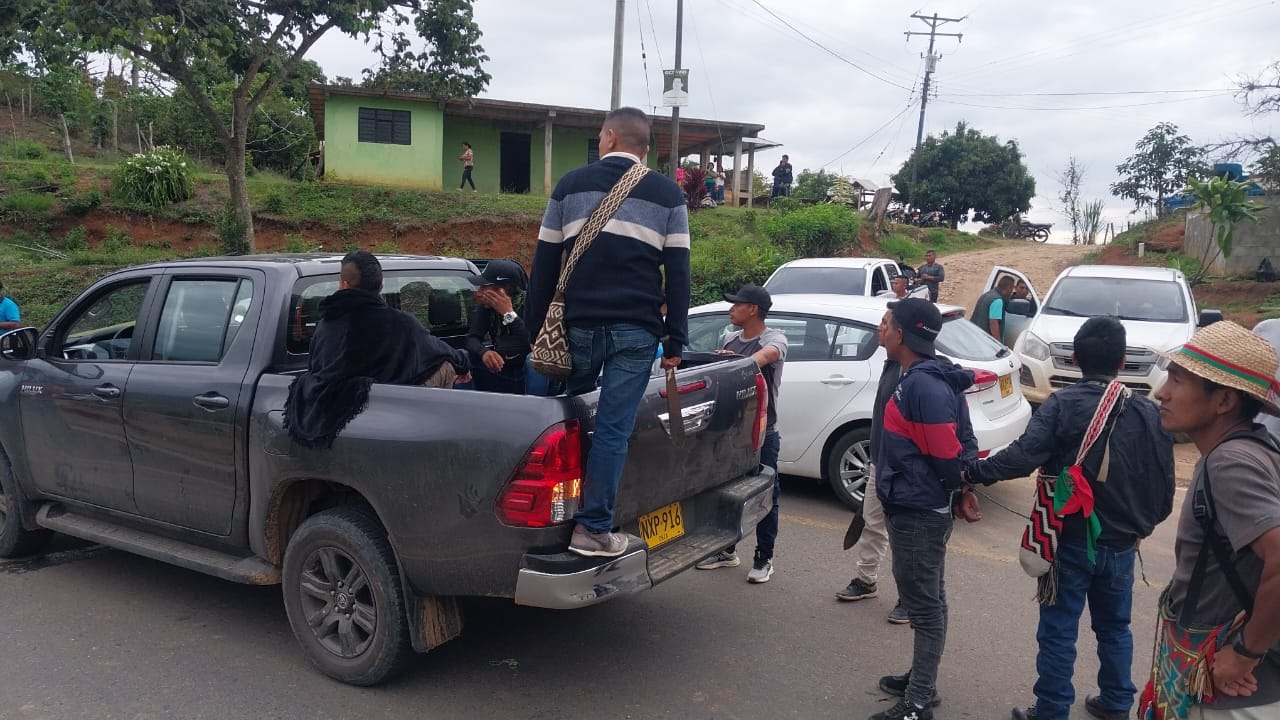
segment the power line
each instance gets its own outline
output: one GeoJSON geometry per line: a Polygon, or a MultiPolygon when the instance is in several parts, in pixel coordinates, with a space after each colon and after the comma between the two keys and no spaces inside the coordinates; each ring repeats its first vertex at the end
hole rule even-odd
{"type": "Polygon", "coordinates": [[[1105,110],[1161,105],[1190,102],[1227,96],[1233,94],[1234,90],[1211,95],[1138,103],[1100,106],[1050,107],[1020,106],[996,105],[973,103],[937,98],[936,102],[947,104],[990,109],[1030,111],[1055,111],[1059,112],[1072,111],[1105,110]]]}
{"type": "Polygon", "coordinates": [[[1136,90],[1120,91],[1085,91],[1063,92],[1032,92],[1010,93],[972,93],[968,92],[954,93],[941,93],[946,97],[1037,97],[1041,96],[1048,97],[1093,96],[1171,94],[1210,93],[1235,92],[1236,88],[1209,88],[1205,89],[1136,90]]]}
{"type": "Polygon", "coordinates": [[[936,36],[955,37],[958,41],[962,39],[962,33],[939,33],[938,28],[949,23],[958,23],[965,18],[950,18],[940,17],[935,12],[931,17],[913,13],[910,17],[920,20],[930,27],[928,33],[905,31],[909,43],[911,36],[928,34],[929,40],[928,52],[925,56],[925,71],[920,100],[920,114],[915,149],[913,154],[911,183],[913,190],[916,183],[919,149],[922,142],[927,104],[929,98],[930,84],[939,57],[933,53],[936,36]]]}
{"type": "Polygon", "coordinates": [[[844,63],[877,80],[901,89],[910,91],[911,89],[899,83],[884,77],[866,68],[835,51],[811,37],[778,15],[758,0],[751,0],[754,4],[782,23],[793,32],[803,38],[811,44],[844,63]]]}
{"type": "Polygon", "coordinates": [[[904,115],[911,109],[914,103],[908,103],[906,106],[869,135],[861,140],[845,151],[820,167],[822,169],[832,165],[873,138],[900,117],[904,115]]]}
{"type": "MultiPolygon", "coordinates": [[[[656,115],[656,107],[653,102],[648,68],[647,67],[647,54],[645,46],[644,37],[643,24],[640,12],[640,5],[636,2],[637,23],[641,46],[642,64],[645,83],[648,106],[654,109],[656,115]]],[[[658,42],[655,35],[654,41],[656,47],[658,42]]]]}
{"type": "MultiPolygon", "coordinates": [[[[698,52],[703,64],[703,73],[706,78],[708,96],[711,102],[712,108],[712,120],[719,120],[718,110],[715,103],[710,75],[710,66],[707,62],[704,54],[695,13],[692,7],[690,9],[690,17],[695,41],[698,47],[698,52]]],[[[720,140],[722,148],[724,144],[724,138],[718,122],[716,124],[717,134],[720,140]]]]}
{"type": "Polygon", "coordinates": [[[649,17],[652,36],[653,36],[655,45],[655,52],[657,53],[660,65],[665,69],[666,67],[665,63],[662,58],[660,46],[661,45],[654,21],[650,0],[644,0],[649,17]]]}

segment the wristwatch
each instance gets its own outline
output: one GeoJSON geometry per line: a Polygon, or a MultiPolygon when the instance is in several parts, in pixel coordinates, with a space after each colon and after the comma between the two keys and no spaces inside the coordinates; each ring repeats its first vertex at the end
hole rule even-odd
{"type": "Polygon", "coordinates": [[[517,313],[513,311],[510,311],[503,314],[503,324],[508,325],[514,322],[518,319],[517,313]]]}
{"type": "Polygon", "coordinates": [[[1237,634],[1231,647],[1238,655],[1255,661],[1263,659],[1266,655],[1266,651],[1259,653],[1255,653],[1249,650],[1245,645],[1243,636],[1243,632],[1237,634]]]}

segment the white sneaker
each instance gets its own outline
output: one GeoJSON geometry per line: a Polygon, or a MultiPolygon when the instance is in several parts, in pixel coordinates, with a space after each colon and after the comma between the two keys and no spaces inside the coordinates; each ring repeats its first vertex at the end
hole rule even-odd
{"type": "Polygon", "coordinates": [[[757,558],[753,563],[753,567],[747,576],[748,582],[757,584],[768,582],[773,574],[773,564],[771,559],[767,560],[762,560],[757,558]]]}
{"type": "Polygon", "coordinates": [[[741,563],[736,551],[723,550],[698,563],[695,567],[700,570],[705,570],[736,567],[740,565],[741,563]]]}

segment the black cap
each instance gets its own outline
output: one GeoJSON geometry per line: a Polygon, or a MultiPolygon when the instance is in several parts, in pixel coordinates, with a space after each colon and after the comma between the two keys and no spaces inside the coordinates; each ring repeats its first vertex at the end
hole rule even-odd
{"type": "Polygon", "coordinates": [[[927,357],[934,357],[936,352],[934,343],[942,328],[942,317],[940,312],[932,302],[921,298],[907,298],[886,304],[892,313],[895,323],[902,329],[904,341],[908,348],[920,355],[927,357]]]}
{"type": "Polygon", "coordinates": [[[524,291],[527,286],[526,276],[522,267],[516,261],[505,259],[496,259],[488,262],[482,274],[469,276],[469,282],[478,287],[497,284],[506,285],[520,291],[524,291]]]}
{"type": "Polygon", "coordinates": [[[767,314],[772,304],[771,296],[763,287],[753,284],[748,284],[741,287],[736,294],[724,293],[722,297],[726,301],[732,303],[743,303],[756,305],[762,314],[767,314]]]}

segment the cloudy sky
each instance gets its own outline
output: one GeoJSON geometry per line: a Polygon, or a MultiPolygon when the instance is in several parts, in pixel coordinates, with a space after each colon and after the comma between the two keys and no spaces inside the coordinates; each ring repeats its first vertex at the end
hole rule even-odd
{"type": "MultiPolygon", "coordinates": [[[[797,169],[822,169],[884,182],[905,160],[914,144],[926,38],[906,38],[903,32],[928,30],[911,12],[965,19],[939,30],[963,33],[963,39],[938,38],[939,61],[926,117],[925,134],[951,129],[962,119],[986,133],[1018,141],[1038,186],[1030,219],[1061,224],[1056,176],[1072,154],[1086,167],[1082,197],[1106,199],[1109,221],[1126,222],[1131,208],[1107,192],[1115,170],[1145,131],[1160,121],[1174,122],[1198,144],[1240,134],[1280,134],[1280,117],[1248,118],[1231,92],[1234,81],[1279,59],[1280,0],[1170,0],[1164,3],[1082,0],[1063,4],[1006,0],[940,0],[918,7],[865,0],[686,0],[682,66],[690,69],[690,106],[681,111],[687,117],[763,123],[765,136],[786,146],[756,159],[766,171],[787,151],[797,169]]],[[[493,80],[483,97],[539,103],[608,108],[615,1],[599,0],[475,0],[475,11],[493,80]]],[[[627,0],[622,102],[650,110],[661,101],[663,67],[674,67],[676,0],[627,0]]],[[[359,41],[329,35],[310,54],[328,74],[355,77],[376,59],[359,41]]]]}

